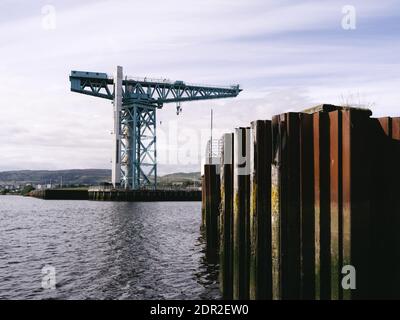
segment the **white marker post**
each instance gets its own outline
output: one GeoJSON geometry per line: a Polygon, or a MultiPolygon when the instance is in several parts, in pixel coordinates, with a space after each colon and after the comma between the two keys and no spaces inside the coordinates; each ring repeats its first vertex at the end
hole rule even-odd
{"type": "Polygon", "coordinates": [[[123,69],[121,66],[117,66],[116,74],[114,76],[114,93],[115,93],[113,105],[114,105],[114,121],[113,144],[112,169],[112,183],[114,187],[118,187],[120,185],[121,175],[121,163],[120,154],[121,150],[120,121],[120,114],[122,106],[122,87],[123,69]]]}

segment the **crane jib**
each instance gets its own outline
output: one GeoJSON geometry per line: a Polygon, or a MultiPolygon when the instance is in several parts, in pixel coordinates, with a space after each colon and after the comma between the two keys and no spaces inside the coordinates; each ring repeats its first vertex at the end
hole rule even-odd
{"type": "MultiPolygon", "coordinates": [[[[157,82],[152,80],[146,81],[129,80],[127,79],[122,81],[124,99],[129,100],[144,100],[151,101],[158,104],[193,101],[223,98],[236,97],[242,90],[238,85],[227,87],[206,86],[185,84],[187,83],[180,81],[171,82],[161,81],[157,82]]],[[[70,77],[71,87],[71,91],[75,92],[112,100],[114,99],[114,79],[105,73],[78,71],[72,71],[70,77]]]]}

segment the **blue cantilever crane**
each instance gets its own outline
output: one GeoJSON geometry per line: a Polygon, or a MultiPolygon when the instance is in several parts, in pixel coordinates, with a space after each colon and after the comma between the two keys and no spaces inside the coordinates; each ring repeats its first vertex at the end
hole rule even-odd
{"type": "Polygon", "coordinates": [[[161,107],[166,103],[177,103],[177,115],[181,110],[180,102],[200,100],[236,97],[241,91],[238,85],[227,87],[222,87],[190,85],[182,81],[155,80],[146,78],[134,79],[123,78],[122,67],[117,67],[116,75],[110,76],[104,73],[72,71],[70,77],[71,91],[79,93],[112,100],[114,107],[114,129],[113,136],[114,146],[112,162],[112,182],[115,187],[122,186],[128,189],[155,189],[157,185],[156,122],[156,109],[161,107]]]}

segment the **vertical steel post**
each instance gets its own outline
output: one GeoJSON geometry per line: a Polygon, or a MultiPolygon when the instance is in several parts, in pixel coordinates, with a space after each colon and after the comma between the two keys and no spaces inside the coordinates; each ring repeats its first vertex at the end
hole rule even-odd
{"type": "Polygon", "coordinates": [[[317,112],[313,114],[314,130],[314,205],[315,218],[314,220],[315,254],[315,298],[323,300],[330,299],[330,160],[329,117],[328,112],[317,112]]]}
{"type": "Polygon", "coordinates": [[[216,263],[217,258],[218,254],[218,223],[219,215],[220,193],[220,183],[218,166],[214,165],[206,164],[204,167],[204,174],[206,181],[206,207],[205,222],[206,234],[207,254],[207,258],[210,263],[216,263]]]}
{"type": "MultiPolygon", "coordinates": [[[[342,145],[343,179],[342,198],[343,202],[342,217],[342,266],[353,265],[356,270],[356,290],[341,287],[343,299],[365,299],[371,296],[371,290],[370,279],[375,273],[370,271],[371,237],[371,211],[373,199],[370,193],[372,187],[371,180],[373,157],[376,152],[376,132],[372,131],[370,115],[371,111],[349,109],[342,111],[342,129],[343,141],[342,145]]],[[[344,274],[340,273],[342,281],[344,274]]]]}
{"type": "Polygon", "coordinates": [[[250,206],[250,270],[250,299],[256,300],[263,299],[272,299],[272,257],[271,253],[272,249],[271,242],[272,238],[271,231],[271,172],[272,150],[272,136],[271,121],[263,121],[259,120],[251,123],[250,178],[250,189],[251,193],[250,206]]]}
{"type": "Polygon", "coordinates": [[[300,206],[300,210],[301,264],[301,290],[300,294],[302,299],[310,300],[315,298],[315,238],[314,234],[315,230],[314,193],[314,168],[313,124],[313,117],[311,114],[299,113],[300,125],[300,206]]]}
{"type": "Polygon", "coordinates": [[[331,290],[330,299],[335,300],[340,299],[340,271],[342,263],[341,245],[342,231],[341,219],[342,215],[342,133],[342,115],[341,111],[336,111],[329,113],[330,121],[330,200],[331,204],[330,209],[330,242],[331,290]]]}
{"type": "Polygon", "coordinates": [[[314,206],[313,123],[313,116],[305,113],[286,113],[273,118],[272,126],[273,136],[273,197],[278,200],[278,204],[273,206],[272,217],[272,246],[273,268],[273,299],[314,299],[315,289],[314,277],[315,271],[314,206]]]}
{"type": "Polygon", "coordinates": [[[281,283],[281,295],[282,299],[300,299],[301,295],[301,225],[300,192],[300,121],[297,113],[288,113],[279,116],[282,124],[280,133],[281,153],[281,161],[279,171],[279,175],[280,209],[280,255],[281,261],[280,265],[281,269],[280,279],[281,283]]]}
{"type": "Polygon", "coordinates": [[[395,248],[392,259],[394,266],[393,265],[394,274],[392,282],[391,299],[400,299],[400,233],[397,231],[400,227],[400,200],[398,194],[398,184],[400,180],[400,165],[399,167],[400,159],[400,118],[397,117],[392,119],[391,153],[392,164],[391,168],[390,177],[392,212],[392,216],[394,216],[392,223],[392,230],[396,230],[393,236],[393,243],[392,248],[395,248]]]}
{"type": "Polygon", "coordinates": [[[281,135],[283,124],[280,120],[280,116],[274,116],[272,119],[272,157],[271,180],[271,200],[272,204],[271,213],[271,245],[272,253],[271,251],[272,259],[272,299],[279,300],[282,298],[281,263],[281,236],[280,227],[281,223],[280,200],[280,196],[281,192],[280,187],[280,174],[282,158],[282,150],[281,135]]]}
{"type": "Polygon", "coordinates": [[[233,299],[249,299],[249,269],[250,247],[250,227],[249,229],[250,209],[250,133],[250,128],[240,128],[235,129],[234,140],[234,201],[233,252],[233,299]]]}
{"type": "Polygon", "coordinates": [[[204,169],[203,175],[201,177],[201,182],[202,200],[202,217],[201,230],[205,230],[204,229],[206,225],[205,221],[206,209],[207,191],[207,185],[208,179],[206,178],[206,174],[204,169]]]}
{"type": "Polygon", "coordinates": [[[220,175],[221,179],[221,185],[220,189],[221,193],[220,220],[219,227],[220,225],[220,249],[219,253],[220,269],[219,275],[220,287],[224,299],[232,299],[233,295],[232,289],[233,279],[232,269],[233,261],[233,179],[233,154],[234,150],[232,133],[223,134],[223,144],[221,158],[221,171],[220,175]]]}

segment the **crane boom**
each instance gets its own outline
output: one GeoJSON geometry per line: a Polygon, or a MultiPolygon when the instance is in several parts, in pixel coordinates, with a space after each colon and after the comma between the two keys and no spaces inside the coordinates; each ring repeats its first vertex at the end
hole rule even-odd
{"type": "MultiPolygon", "coordinates": [[[[201,100],[236,97],[242,91],[238,85],[226,87],[208,86],[187,84],[182,81],[157,80],[144,78],[142,79],[129,79],[127,78],[122,80],[123,92],[123,100],[125,104],[131,101],[155,104],[160,108],[165,103],[183,102],[201,100]]],[[[114,83],[114,79],[105,73],[78,71],[72,71],[70,76],[71,86],[71,91],[79,93],[98,97],[113,100],[115,95],[112,87],[114,83]]]]}

